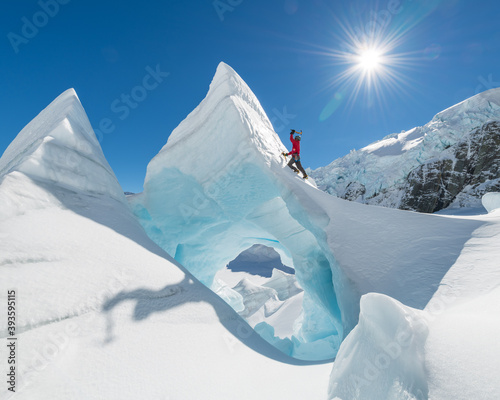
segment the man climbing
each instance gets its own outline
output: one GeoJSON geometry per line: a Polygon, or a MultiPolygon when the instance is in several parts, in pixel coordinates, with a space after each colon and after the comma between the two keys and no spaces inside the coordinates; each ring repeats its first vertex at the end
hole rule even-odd
{"type": "Polygon", "coordinates": [[[292,129],[290,133],[290,140],[293,144],[292,151],[288,153],[282,153],[284,157],[291,155],[292,157],[288,165],[295,173],[302,172],[303,176],[303,179],[307,179],[308,177],[300,162],[300,143],[302,131],[298,132],[292,129]]]}

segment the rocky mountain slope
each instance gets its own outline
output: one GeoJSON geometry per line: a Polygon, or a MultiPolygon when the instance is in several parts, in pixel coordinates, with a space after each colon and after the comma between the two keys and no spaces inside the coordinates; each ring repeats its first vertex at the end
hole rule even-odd
{"type": "Polygon", "coordinates": [[[473,97],[438,114],[426,125],[396,134],[390,135],[383,139],[333,162],[328,166],[315,170],[312,174],[320,188],[329,193],[342,198],[363,203],[431,213],[450,207],[471,207],[480,206],[481,198],[485,193],[500,191],[500,89],[493,89],[473,97]]]}

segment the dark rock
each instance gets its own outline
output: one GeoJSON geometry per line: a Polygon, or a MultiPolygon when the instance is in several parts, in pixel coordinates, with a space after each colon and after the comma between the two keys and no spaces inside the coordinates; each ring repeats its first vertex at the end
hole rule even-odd
{"type": "Polygon", "coordinates": [[[402,188],[402,200],[399,208],[403,209],[429,213],[435,212],[447,207],[456,200],[458,196],[466,194],[480,199],[486,192],[500,190],[500,121],[490,122],[468,135],[466,139],[446,149],[443,153],[442,159],[430,161],[409,172],[406,182],[402,188]]]}
{"type": "Polygon", "coordinates": [[[345,193],[340,197],[347,200],[356,201],[359,197],[363,197],[366,193],[366,189],[364,185],[358,182],[350,182],[346,188],[345,193]]]}

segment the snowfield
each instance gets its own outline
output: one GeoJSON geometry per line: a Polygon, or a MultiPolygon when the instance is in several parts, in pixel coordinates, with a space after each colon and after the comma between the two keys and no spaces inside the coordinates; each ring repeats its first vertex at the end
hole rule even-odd
{"type": "MultiPolygon", "coordinates": [[[[443,400],[500,398],[500,346],[497,341],[500,334],[500,201],[497,193],[489,194],[482,200],[487,213],[430,215],[359,204],[334,198],[290,172],[280,154],[285,149],[254,94],[234,70],[221,62],[206,98],[170,136],[166,145],[149,164],[143,193],[126,197],[100,147],[76,93],[68,89],[22,130],[0,159],[0,334],[2,343],[0,373],[8,379],[8,337],[16,336],[14,393],[6,378],[0,389],[1,399],[242,399],[443,400]],[[273,248],[296,275],[274,270],[271,279],[229,276],[225,266],[254,244],[273,248]],[[15,332],[7,330],[7,293],[14,291],[16,302],[15,332]],[[218,140],[200,144],[200,136],[214,131],[218,140]]],[[[419,140],[408,133],[405,146],[409,149],[419,140]]]]}

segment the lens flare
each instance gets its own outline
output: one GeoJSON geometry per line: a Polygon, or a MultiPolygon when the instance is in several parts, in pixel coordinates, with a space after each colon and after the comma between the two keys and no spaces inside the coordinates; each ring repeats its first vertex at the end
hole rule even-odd
{"type": "MultiPolygon", "coordinates": [[[[409,71],[416,69],[423,59],[421,48],[410,51],[403,50],[407,45],[408,33],[427,14],[422,11],[423,6],[410,4],[404,9],[405,13],[394,13],[387,17],[388,10],[380,10],[367,14],[372,16],[368,21],[357,18],[345,18],[340,15],[333,16],[335,28],[332,37],[332,48],[324,47],[320,54],[328,57],[333,74],[323,89],[344,94],[342,104],[348,108],[352,108],[356,103],[368,108],[376,107],[385,110],[388,96],[395,96],[409,98],[414,90],[418,90],[418,85],[409,71]],[[422,18],[415,18],[416,13],[422,18]],[[379,16],[386,16],[385,20],[379,16]]],[[[320,117],[321,121],[330,117],[339,107],[337,99],[331,99],[322,112],[320,117]]]]}

